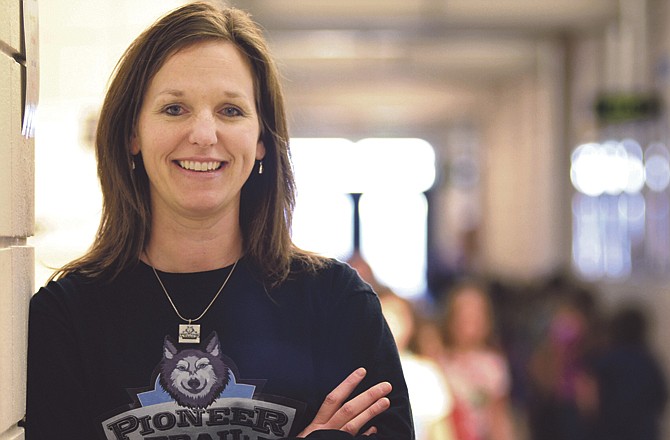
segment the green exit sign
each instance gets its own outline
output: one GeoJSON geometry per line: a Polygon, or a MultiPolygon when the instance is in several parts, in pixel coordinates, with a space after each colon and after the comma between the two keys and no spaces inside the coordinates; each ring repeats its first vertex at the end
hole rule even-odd
{"type": "Polygon", "coordinates": [[[609,93],[601,95],[597,100],[595,107],[598,118],[602,123],[609,123],[607,124],[630,122],[654,118],[660,114],[661,108],[660,98],[656,95],[635,93],[609,93]]]}

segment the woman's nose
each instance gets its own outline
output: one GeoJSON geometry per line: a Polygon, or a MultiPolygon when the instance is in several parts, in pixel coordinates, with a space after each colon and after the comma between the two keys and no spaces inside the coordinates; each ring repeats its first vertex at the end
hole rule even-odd
{"type": "Polygon", "coordinates": [[[194,116],[192,124],[189,139],[190,142],[199,146],[205,147],[213,145],[217,143],[217,127],[215,118],[210,114],[201,114],[194,116]]]}

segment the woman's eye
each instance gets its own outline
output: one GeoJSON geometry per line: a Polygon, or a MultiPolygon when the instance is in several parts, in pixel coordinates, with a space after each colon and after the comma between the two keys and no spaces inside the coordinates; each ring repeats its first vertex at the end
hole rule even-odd
{"type": "Polygon", "coordinates": [[[242,115],[242,113],[238,108],[234,107],[225,107],[221,112],[224,116],[231,117],[238,116],[242,115]]]}
{"type": "Polygon", "coordinates": [[[181,106],[176,104],[166,106],[163,111],[167,114],[171,116],[176,116],[181,115],[183,111],[181,106]]]}

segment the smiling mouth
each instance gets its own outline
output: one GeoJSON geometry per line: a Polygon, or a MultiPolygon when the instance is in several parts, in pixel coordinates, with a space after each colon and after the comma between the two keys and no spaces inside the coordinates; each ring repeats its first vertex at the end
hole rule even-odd
{"type": "Polygon", "coordinates": [[[181,160],[177,161],[178,165],[183,169],[191,171],[197,171],[202,172],[213,171],[218,169],[222,167],[222,162],[216,161],[205,162],[191,161],[181,160]]]}

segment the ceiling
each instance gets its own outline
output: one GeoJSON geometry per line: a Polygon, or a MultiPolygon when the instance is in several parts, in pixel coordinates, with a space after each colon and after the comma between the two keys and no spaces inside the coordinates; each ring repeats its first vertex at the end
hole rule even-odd
{"type": "Polygon", "coordinates": [[[282,72],[291,118],[292,136],[348,136],[419,135],[424,131],[457,120],[468,120],[474,116],[493,89],[509,78],[534,68],[540,42],[569,35],[597,32],[617,16],[619,0],[241,0],[227,2],[246,10],[264,27],[282,72]]]}

